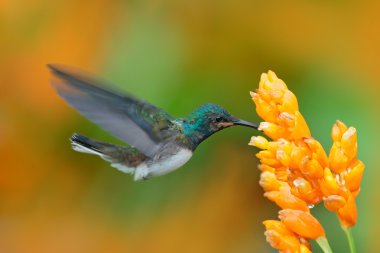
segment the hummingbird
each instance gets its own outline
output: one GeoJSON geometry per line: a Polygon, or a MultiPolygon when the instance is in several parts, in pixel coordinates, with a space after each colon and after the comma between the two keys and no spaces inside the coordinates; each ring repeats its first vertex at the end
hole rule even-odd
{"type": "Polygon", "coordinates": [[[173,171],[181,167],[192,157],[193,153],[200,143],[215,133],[226,128],[238,125],[257,129],[257,125],[233,116],[222,107],[216,104],[208,103],[201,105],[184,118],[173,118],[163,110],[149,103],[124,92],[124,93],[111,88],[98,79],[73,68],[58,65],[48,64],[48,68],[56,78],[51,81],[52,85],[60,96],[71,106],[88,119],[104,129],[120,140],[129,144],[129,146],[116,145],[93,139],[74,133],[70,139],[72,147],[75,151],[96,155],[109,162],[111,166],[125,173],[132,174],[135,181],[163,175],[173,171]]]}

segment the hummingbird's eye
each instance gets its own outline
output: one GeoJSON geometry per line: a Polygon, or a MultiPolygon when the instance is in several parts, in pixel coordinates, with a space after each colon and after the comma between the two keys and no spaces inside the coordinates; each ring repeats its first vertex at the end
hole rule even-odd
{"type": "Polygon", "coordinates": [[[223,117],[216,117],[215,120],[217,122],[222,122],[223,121],[223,117]]]}

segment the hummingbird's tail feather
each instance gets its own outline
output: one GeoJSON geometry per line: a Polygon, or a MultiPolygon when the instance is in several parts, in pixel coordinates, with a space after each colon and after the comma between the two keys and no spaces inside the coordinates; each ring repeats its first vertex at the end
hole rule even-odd
{"type": "Polygon", "coordinates": [[[134,173],[136,168],[148,158],[145,155],[136,149],[132,147],[124,146],[119,146],[91,139],[82,135],[74,133],[70,139],[72,147],[75,151],[85,153],[97,155],[103,159],[111,163],[111,167],[112,166],[126,173],[134,173]]]}
{"type": "Polygon", "coordinates": [[[95,141],[91,140],[91,139],[84,136],[78,134],[74,134],[70,139],[72,146],[73,150],[83,153],[94,154],[101,156],[102,156],[106,155],[102,152],[102,148],[100,144],[95,141]]]}

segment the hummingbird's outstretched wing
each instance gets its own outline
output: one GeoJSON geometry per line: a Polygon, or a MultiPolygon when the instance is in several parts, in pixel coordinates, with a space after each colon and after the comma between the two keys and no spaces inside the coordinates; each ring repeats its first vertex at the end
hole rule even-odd
{"type": "Polygon", "coordinates": [[[58,92],[60,96],[83,115],[115,136],[135,147],[149,157],[153,157],[161,147],[165,137],[160,131],[172,125],[172,117],[162,110],[146,102],[137,99],[130,95],[120,93],[104,87],[101,83],[77,70],[71,68],[54,65],[48,65],[54,75],[58,77],[58,80],[53,80],[52,84],[58,92]]]}

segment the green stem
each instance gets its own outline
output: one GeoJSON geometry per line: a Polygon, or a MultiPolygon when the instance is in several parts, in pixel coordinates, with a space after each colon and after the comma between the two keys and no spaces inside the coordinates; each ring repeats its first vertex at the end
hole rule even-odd
{"type": "Polygon", "coordinates": [[[332,251],[328,242],[327,238],[325,237],[320,237],[316,239],[316,241],[323,251],[325,253],[332,253],[332,251]]]}
{"type": "Polygon", "coordinates": [[[356,250],[353,236],[350,228],[342,226],[341,226],[347,238],[349,244],[350,252],[352,253],[356,253],[356,250]]]}

